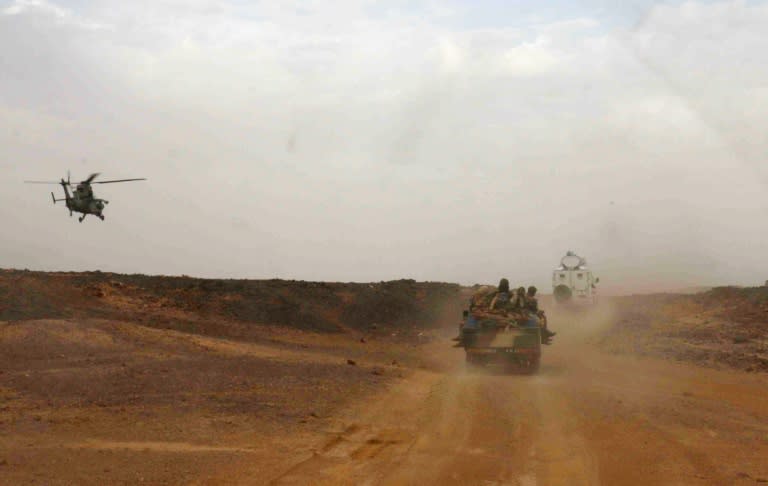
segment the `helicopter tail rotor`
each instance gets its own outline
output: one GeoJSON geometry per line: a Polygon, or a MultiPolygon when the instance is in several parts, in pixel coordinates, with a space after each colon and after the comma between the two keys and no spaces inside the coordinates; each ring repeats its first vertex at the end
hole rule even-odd
{"type": "Polygon", "coordinates": [[[54,193],[52,191],[51,193],[52,199],[54,204],[58,203],[56,202],[66,201],[66,198],[60,198],[58,199],[56,198],[54,193]]]}

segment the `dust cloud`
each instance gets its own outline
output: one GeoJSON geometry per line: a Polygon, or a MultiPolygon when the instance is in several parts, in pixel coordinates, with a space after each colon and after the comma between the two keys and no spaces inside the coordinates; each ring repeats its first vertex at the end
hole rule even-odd
{"type": "Polygon", "coordinates": [[[613,327],[616,321],[617,311],[614,303],[609,299],[604,299],[594,306],[576,305],[551,305],[546,308],[548,321],[552,330],[558,333],[556,338],[560,345],[564,340],[570,344],[591,342],[613,327]]]}

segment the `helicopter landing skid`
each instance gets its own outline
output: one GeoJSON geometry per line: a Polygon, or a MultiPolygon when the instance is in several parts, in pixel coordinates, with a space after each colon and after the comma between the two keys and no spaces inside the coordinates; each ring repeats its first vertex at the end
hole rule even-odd
{"type": "MultiPolygon", "coordinates": [[[[84,214],[83,216],[78,218],[78,220],[81,224],[85,218],[87,215],[88,214],[84,214]]],[[[106,220],[105,219],[104,215],[94,215],[96,216],[102,221],[106,220]]]]}

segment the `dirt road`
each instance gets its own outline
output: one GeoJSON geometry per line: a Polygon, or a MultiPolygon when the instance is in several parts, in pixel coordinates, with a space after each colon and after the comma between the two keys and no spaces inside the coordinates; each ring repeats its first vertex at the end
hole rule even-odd
{"type": "Polygon", "coordinates": [[[553,346],[546,348],[540,373],[530,376],[465,371],[463,350],[452,348],[449,338],[455,331],[454,311],[446,318],[443,336],[434,341],[390,341],[370,335],[366,341],[353,334],[321,334],[275,327],[263,330],[265,339],[242,340],[151,328],[139,323],[76,319],[7,323],[0,326],[0,438],[0,485],[40,484],[351,485],[719,485],[768,484],[768,374],[711,369],[668,361],[607,354],[591,342],[614,318],[606,309],[591,313],[550,314],[551,325],[559,332],[553,346]]]}
{"type": "Polygon", "coordinates": [[[465,372],[462,362],[462,350],[449,349],[447,341],[434,344],[428,351],[437,369],[420,371],[373,399],[350,408],[317,443],[295,455],[293,463],[280,472],[239,470],[254,482],[279,485],[300,484],[417,484],[514,485],[722,485],[768,483],[768,381],[765,376],[714,370],[659,361],[604,355],[587,342],[589,335],[583,327],[569,330],[563,325],[556,345],[547,349],[541,372],[536,376],[512,376],[465,372]]]}

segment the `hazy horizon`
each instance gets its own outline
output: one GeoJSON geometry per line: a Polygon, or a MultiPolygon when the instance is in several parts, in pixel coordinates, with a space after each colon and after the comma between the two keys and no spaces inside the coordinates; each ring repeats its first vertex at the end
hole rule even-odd
{"type": "Polygon", "coordinates": [[[606,2],[459,1],[383,2],[369,0],[253,2],[206,0],[149,2],[0,0],[0,163],[6,177],[0,208],[6,230],[0,267],[71,271],[91,270],[206,277],[370,282],[406,278],[467,284],[497,282],[501,276],[548,291],[551,272],[568,249],[586,257],[606,293],[728,284],[761,286],[768,274],[759,259],[768,202],[768,134],[768,2],[756,1],[631,2],[619,7],[606,2]],[[61,188],[22,184],[25,179],[59,180],[70,169],[74,181],[100,171],[104,179],[147,177],[149,181],[95,186],[96,195],[109,200],[104,223],[90,216],[80,225],[49,198],[61,188]]]}

